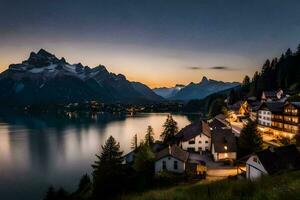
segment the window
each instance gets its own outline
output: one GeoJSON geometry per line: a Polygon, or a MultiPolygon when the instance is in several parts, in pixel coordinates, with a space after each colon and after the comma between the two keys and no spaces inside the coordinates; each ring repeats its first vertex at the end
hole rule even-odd
{"type": "Polygon", "coordinates": [[[202,151],[202,147],[199,147],[198,150],[200,153],[202,151]]]}
{"type": "Polygon", "coordinates": [[[205,143],[208,143],[208,141],[205,141],[205,143]]]}
{"type": "Polygon", "coordinates": [[[199,143],[200,144],[203,142],[200,140],[199,143]]]}
{"type": "Polygon", "coordinates": [[[254,162],[257,162],[257,158],[255,156],[253,159],[254,162]]]}
{"type": "Polygon", "coordinates": [[[177,170],[178,168],[178,162],[176,161],[174,161],[174,170],[177,170]]]}
{"type": "Polygon", "coordinates": [[[163,164],[162,166],[163,170],[166,170],[166,161],[163,161],[162,165],[163,164]]]}
{"type": "Polygon", "coordinates": [[[190,144],[195,144],[195,140],[193,139],[194,140],[189,140],[188,144],[189,143],[190,144]]]}

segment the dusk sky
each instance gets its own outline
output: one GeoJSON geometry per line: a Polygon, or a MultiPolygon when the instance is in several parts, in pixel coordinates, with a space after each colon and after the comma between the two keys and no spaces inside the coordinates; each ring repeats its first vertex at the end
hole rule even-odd
{"type": "Polygon", "coordinates": [[[190,82],[199,82],[205,76],[214,79],[226,81],[241,81],[246,74],[252,76],[255,71],[260,68],[266,59],[278,56],[289,47],[294,50],[300,41],[300,1],[264,0],[239,1],[227,0],[148,0],[112,0],[108,1],[96,0],[77,1],[73,0],[54,0],[50,1],[36,0],[0,0],[0,71],[4,70],[12,63],[18,63],[27,58],[31,52],[44,48],[59,57],[65,57],[71,64],[80,62],[91,67],[103,64],[112,72],[124,74],[129,80],[140,81],[147,84],[151,87],[164,86],[172,86],[176,84],[186,84],[190,82]]]}

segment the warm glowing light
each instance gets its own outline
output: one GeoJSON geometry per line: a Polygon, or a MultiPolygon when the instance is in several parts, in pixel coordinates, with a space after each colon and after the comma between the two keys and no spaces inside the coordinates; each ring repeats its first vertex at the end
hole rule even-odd
{"type": "Polygon", "coordinates": [[[224,146],[224,149],[227,150],[227,146],[224,146]]]}

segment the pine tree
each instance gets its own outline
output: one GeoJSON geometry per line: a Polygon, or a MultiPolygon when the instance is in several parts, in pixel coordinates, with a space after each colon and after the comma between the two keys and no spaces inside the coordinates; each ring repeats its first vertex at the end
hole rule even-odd
{"type": "Polygon", "coordinates": [[[150,126],[148,126],[147,131],[145,137],[145,144],[149,146],[151,146],[154,142],[154,135],[153,128],[150,126]]]}
{"type": "Polygon", "coordinates": [[[162,133],[161,132],[161,137],[163,141],[165,144],[169,144],[172,143],[175,137],[175,135],[178,131],[177,123],[172,117],[172,115],[168,115],[168,117],[163,126],[164,129],[162,133]]]}
{"type": "Polygon", "coordinates": [[[262,146],[263,142],[262,137],[258,131],[257,128],[257,124],[254,122],[250,120],[249,120],[247,124],[241,131],[238,144],[241,155],[247,155],[260,150],[262,149],[262,146]]]}
{"type": "Polygon", "coordinates": [[[138,147],[138,140],[137,135],[136,133],[132,139],[131,145],[131,149],[133,150],[136,150],[138,147]]]}
{"type": "Polygon", "coordinates": [[[285,57],[289,57],[292,56],[292,52],[290,48],[288,48],[285,54],[285,57]]]}
{"type": "Polygon", "coordinates": [[[300,56],[300,43],[297,48],[296,55],[299,56],[300,56]]]}
{"type": "Polygon", "coordinates": [[[86,174],[82,176],[79,183],[78,187],[77,192],[81,192],[89,188],[91,184],[91,182],[90,177],[86,174]]]}
{"type": "Polygon", "coordinates": [[[48,190],[44,199],[45,200],[55,200],[56,196],[56,193],[54,188],[52,187],[54,186],[50,186],[48,189],[48,190]]]}
{"type": "Polygon", "coordinates": [[[94,171],[93,172],[93,195],[95,199],[108,199],[113,197],[116,192],[122,190],[122,181],[117,181],[122,179],[122,165],[123,159],[122,154],[124,153],[120,150],[120,146],[111,135],[106,142],[104,146],[102,146],[102,152],[100,156],[96,155],[97,159],[92,166],[94,171]]]}
{"type": "Polygon", "coordinates": [[[243,86],[248,86],[250,83],[250,77],[247,75],[246,75],[243,80],[243,84],[242,82],[243,86]]]}

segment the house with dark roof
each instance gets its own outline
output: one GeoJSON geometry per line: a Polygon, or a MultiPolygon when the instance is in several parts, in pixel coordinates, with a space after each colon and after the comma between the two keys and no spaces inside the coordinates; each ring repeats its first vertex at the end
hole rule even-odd
{"type": "Polygon", "coordinates": [[[272,132],[276,135],[280,135],[284,137],[288,137],[290,138],[294,137],[295,134],[300,134],[300,102],[286,102],[282,108],[281,112],[273,113],[272,114],[272,132]]]}
{"type": "Polygon", "coordinates": [[[263,127],[271,127],[272,123],[272,114],[282,113],[284,105],[284,103],[280,102],[265,102],[261,104],[257,110],[258,114],[257,113],[258,119],[257,118],[258,125],[259,125],[263,127]]]}
{"type": "Polygon", "coordinates": [[[294,170],[300,170],[300,154],[298,150],[295,145],[284,146],[275,148],[271,148],[260,151],[251,155],[248,159],[246,163],[246,175],[247,179],[253,180],[258,178],[264,175],[271,175],[287,171],[294,170]]]}
{"type": "Polygon", "coordinates": [[[176,173],[184,173],[186,169],[186,165],[188,161],[189,156],[188,152],[183,150],[179,147],[177,145],[173,145],[166,148],[160,151],[156,154],[155,161],[155,173],[158,173],[164,171],[168,171],[176,173]]]}
{"type": "Polygon", "coordinates": [[[181,148],[190,152],[197,152],[201,153],[210,151],[211,143],[211,131],[209,125],[205,122],[201,120],[198,121],[190,124],[185,127],[179,131],[180,132],[176,135],[177,143],[181,148]]]}
{"type": "Polygon", "coordinates": [[[212,143],[211,152],[215,161],[235,160],[236,160],[237,145],[236,141],[237,142],[235,137],[231,129],[218,129],[214,130],[213,130],[211,135],[212,141],[212,143]]]}
{"type": "Polygon", "coordinates": [[[278,91],[264,91],[262,92],[261,101],[264,102],[268,102],[281,100],[284,96],[283,90],[279,89],[278,91]]]}
{"type": "Polygon", "coordinates": [[[220,118],[215,117],[213,118],[209,120],[208,119],[208,124],[211,130],[220,129],[226,129],[230,128],[230,127],[227,122],[220,119],[220,118]]]}

